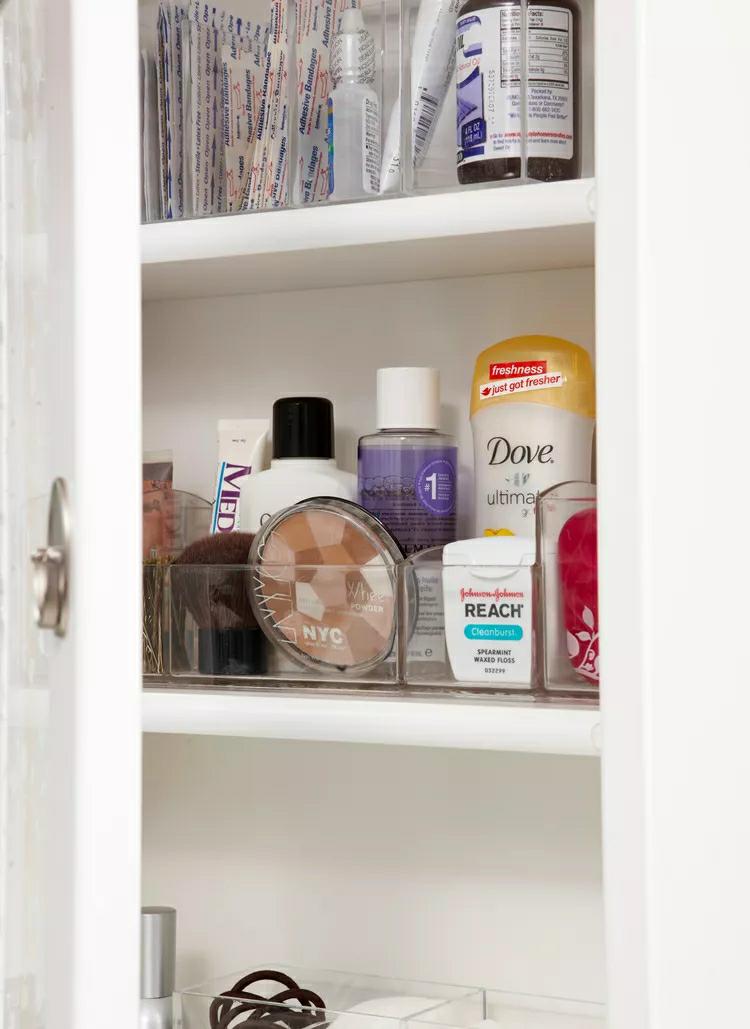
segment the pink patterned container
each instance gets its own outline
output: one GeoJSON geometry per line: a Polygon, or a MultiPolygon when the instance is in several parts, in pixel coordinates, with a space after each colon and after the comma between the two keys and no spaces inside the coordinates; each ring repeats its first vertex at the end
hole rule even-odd
{"type": "Polygon", "coordinates": [[[599,681],[599,643],[596,486],[589,483],[567,481],[539,494],[537,509],[538,540],[541,569],[540,654],[539,666],[544,670],[543,684],[549,691],[571,693],[597,693],[599,681]]]}
{"type": "Polygon", "coordinates": [[[574,672],[592,682],[599,683],[598,583],[597,552],[597,517],[595,508],[588,508],[573,515],[565,522],[558,539],[558,560],[567,650],[574,672]]]}

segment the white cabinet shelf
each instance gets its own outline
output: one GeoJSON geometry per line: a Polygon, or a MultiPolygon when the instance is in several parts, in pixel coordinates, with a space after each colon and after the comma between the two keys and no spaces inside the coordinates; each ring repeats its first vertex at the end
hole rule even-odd
{"type": "Polygon", "coordinates": [[[501,700],[439,699],[290,694],[282,692],[258,692],[181,690],[173,688],[153,688],[143,691],[143,728],[145,732],[384,744],[551,754],[598,756],[600,749],[600,721],[598,707],[585,701],[556,704],[511,698],[501,700]]]}
{"type": "Polygon", "coordinates": [[[146,225],[141,228],[143,300],[242,294],[588,266],[594,262],[594,179],[487,189],[294,210],[258,213],[146,225]]]}

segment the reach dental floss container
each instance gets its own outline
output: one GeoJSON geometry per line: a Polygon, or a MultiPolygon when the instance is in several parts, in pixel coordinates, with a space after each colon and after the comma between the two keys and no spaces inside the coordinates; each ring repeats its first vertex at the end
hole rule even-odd
{"type": "Polygon", "coordinates": [[[535,543],[530,537],[503,535],[453,542],[443,548],[443,590],[446,639],[451,667],[457,681],[486,685],[530,688],[532,684],[534,644],[533,635],[533,567],[535,563],[535,543]]]}

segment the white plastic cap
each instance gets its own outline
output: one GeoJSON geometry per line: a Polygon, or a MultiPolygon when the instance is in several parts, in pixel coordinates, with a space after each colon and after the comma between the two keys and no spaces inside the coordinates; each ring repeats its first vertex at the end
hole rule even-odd
{"type": "Polygon", "coordinates": [[[364,17],[361,8],[357,7],[345,8],[341,13],[340,27],[339,31],[342,34],[356,33],[365,29],[364,17]]]}
{"type": "Polygon", "coordinates": [[[443,564],[447,566],[477,566],[485,568],[525,566],[533,566],[535,562],[535,541],[529,537],[510,535],[483,537],[449,543],[443,548],[443,564]]]}
{"type": "Polygon", "coordinates": [[[376,51],[374,39],[367,29],[361,7],[348,7],[341,12],[340,28],[333,41],[330,58],[330,72],[335,85],[343,79],[364,84],[374,84],[376,72],[376,51]]]}
{"type": "Polygon", "coordinates": [[[376,424],[378,429],[438,429],[440,422],[440,378],[438,369],[414,367],[380,368],[377,373],[377,409],[376,424]]]}

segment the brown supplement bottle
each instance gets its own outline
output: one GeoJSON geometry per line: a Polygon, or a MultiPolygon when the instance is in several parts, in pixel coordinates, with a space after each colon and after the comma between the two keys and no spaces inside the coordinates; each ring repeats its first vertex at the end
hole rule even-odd
{"type": "MultiPolygon", "coordinates": [[[[457,15],[457,151],[458,179],[461,184],[480,183],[521,177],[521,6],[516,0],[465,0],[457,15]]],[[[560,181],[580,176],[580,13],[576,0],[527,1],[528,70],[527,107],[527,178],[544,181],[560,181]]]]}

